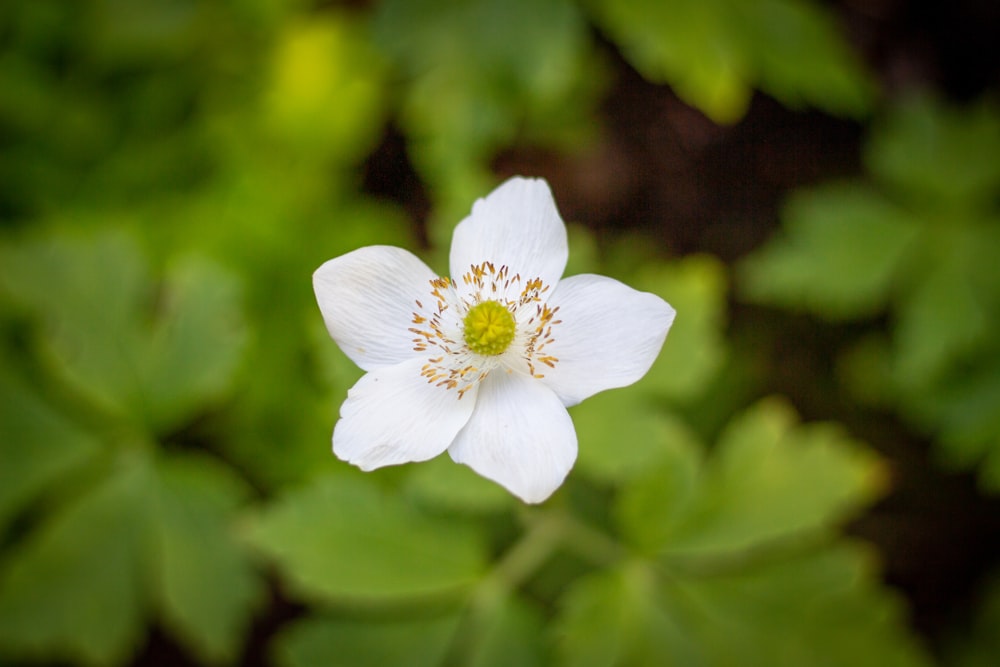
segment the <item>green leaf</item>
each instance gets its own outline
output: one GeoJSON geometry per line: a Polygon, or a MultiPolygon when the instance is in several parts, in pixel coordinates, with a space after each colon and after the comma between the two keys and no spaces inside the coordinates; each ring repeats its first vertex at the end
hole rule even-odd
{"type": "Polygon", "coordinates": [[[682,504],[678,502],[678,484],[671,482],[678,476],[663,465],[624,491],[617,511],[623,530],[636,545],[687,557],[737,552],[805,532],[819,530],[837,523],[874,498],[883,486],[884,472],[875,457],[830,425],[799,425],[793,411],[784,403],[773,399],[760,402],[729,424],[682,504]]]}
{"type": "Polygon", "coordinates": [[[680,664],[700,664],[690,650],[674,620],[664,613],[650,594],[657,583],[649,570],[637,563],[588,575],[578,580],[562,598],[556,625],[556,634],[559,663],[568,667],[600,667],[680,664]]]}
{"type": "Polygon", "coordinates": [[[457,3],[446,0],[388,0],[377,5],[373,19],[375,41],[402,74],[400,124],[406,135],[411,159],[434,195],[436,207],[443,218],[429,221],[432,241],[443,241],[447,231],[468,212],[468,202],[487,191],[492,177],[489,162],[497,151],[520,139],[550,145],[579,146],[593,128],[591,113],[605,78],[591,48],[587,25],[575,3],[568,0],[479,0],[457,3]]]}
{"type": "Polygon", "coordinates": [[[930,664],[905,629],[897,600],[879,588],[861,551],[846,546],[831,547],[758,565],[740,563],[734,571],[699,575],[634,562],[579,579],[564,596],[557,624],[561,664],[589,666],[675,664],[711,667],[744,666],[778,667],[859,665],[908,667],[930,664]]]}
{"type": "Polygon", "coordinates": [[[121,234],[109,234],[93,241],[82,241],[65,237],[40,238],[0,248],[0,289],[35,314],[45,326],[45,341],[59,370],[69,377],[86,396],[107,407],[122,409],[128,397],[141,395],[137,388],[138,362],[129,354],[137,345],[134,319],[142,302],[148,297],[149,280],[148,271],[133,240],[121,234]]]}
{"type": "Polygon", "coordinates": [[[594,0],[590,2],[596,23],[618,44],[626,58],[650,81],[670,84],[680,97],[719,123],[734,123],[744,115],[756,86],[793,108],[811,104],[837,114],[860,115],[871,105],[874,88],[871,80],[838,32],[832,19],[817,4],[800,0],[771,0],[749,3],[720,0],[703,1],[695,0],[594,0]]]}
{"type": "Polygon", "coordinates": [[[128,460],[109,477],[53,517],[7,556],[0,571],[0,650],[20,655],[63,657],[90,665],[112,665],[124,662],[137,647],[143,633],[143,612],[146,605],[143,564],[146,532],[151,517],[150,476],[146,461],[128,460]]]}
{"type": "Polygon", "coordinates": [[[158,293],[154,290],[141,252],[129,235],[107,233],[88,240],[54,237],[34,240],[1,249],[4,270],[0,276],[0,288],[36,315],[45,324],[44,339],[54,368],[79,392],[105,408],[159,430],[173,426],[209,401],[217,400],[230,384],[246,335],[238,300],[238,283],[220,269],[200,260],[184,260],[173,267],[158,293]]]}
{"type": "Polygon", "coordinates": [[[596,21],[620,47],[624,56],[647,79],[653,82],[670,84],[681,98],[719,123],[732,123],[742,117],[748,107],[752,92],[752,75],[742,40],[730,22],[735,18],[724,2],[698,2],[691,0],[674,0],[670,2],[656,2],[648,0],[628,0],[622,1],[596,0],[591,3],[596,21]]]}
{"type": "Polygon", "coordinates": [[[876,129],[866,151],[866,163],[874,175],[898,190],[910,200],[922,206],[971,208],[994,205],[996,191],[1000,184],[1000,164],[995,158],[1000,150],[1000,112],[994,102],[986,101],[961,109],[950,107],[928,96],[912,96],[898,103],[876,129]]]}
{"type": "Polygon", "coordinates": [[[469,525],[424,514],[408,504],[399,496],[379,489],[355,474],[319,478],[311,485],[292,493],[265,509],[249,533],[251,541],[278,564],[285,580],[299,596],[324,599],[385,599],[453,593],[478,579],[484,570],[485,554],[479,533],[469,525]]]}
{"type": "Polygon", "coordinates": [[[625,277],[626,282],[637,289],[651,292],[663,298],[675,308],[677,316],[659,355],[648,373],[637,385],[643,389],[663,394],[675,400],[690,400],[705,390],[726,359],[727,351],[724,336],[727,282],[724,265],[716,258],[706,255],[694,255],[672,263],[647,263],[634,275],[625,277]]]}
{"type": "Polygon", "coordinates": [[[893,109],[876,129],[868,145],[867,164],[893,199],[876,194],[861,185],[828,186],[793,197],[786,210],[785,233],[743,262],[739,276],[743,295],[760,301],[809,310],[831,320],[866,317],[889,311],[890,337],[884,344],[879,336],[866,335],[839,362],[842,378],[861,400],[897,410],[906,420],[937,440],[939,450],[950,464],[983,464],[981,479],[989,489],[1000,475],[1000,457],[993,455],[1000,443],[996,419],[996,387],[986,378],[996,356],[995,340],[1000,332],[1000,276],[994,267],[1000,244],[995,194],[1000,182],[1000,170],[993,156],[1000,150],[1000,123],[995,104],[987,101],[964,109],[947,107],[928,97],[910,97],[893,109]]]}
{"type": "Polygon", "coordinates": [[[655,407],[641,387],[632,387],[598,394],[570,410],[579,438],[578,470],[594,478],[609,483],[626,482],[658,465],[666,458],[672,458],[672,452],[677,449],[689,450],[698,448],[695,437],[680,419],[655,407]]]}
{"type": "Polygon", "coordinates": [[[410,620],[375,620],[369,621],[331,616],[312,616],[293,623],[280,633],[271,648],[279,667],[366,667],[438,667],[443,664],[458,626],[458,617],[445,615],[428,619],[410,620]]]}
{"type": "Polygon", "coordinates": [[[751,3],[739,2],[733,4],[754,58],[758,61],[759,88],[792,108],[814,106],[840,116],[862,117],[870,110],[877,92],[876,82],[864,66],[863,61],[843,36],[839,18],[828,12],[825,6],[812,0],[765,0],[751,3]]]}
{"type": "Polygon", "coordinates": [[[406,489],[422,503],[444,510],[467,513],[493,513],[509,509],[515,504],[513,498],[504,488],[472,471],[469,467],[456,464],[447,454],[443,454],[414,468],[408,477],[406,489]]]}
{"type": "Polygon", "coordinates": [[[936,431],[938,460],[946,467],[952,469],[978,466],[979,481],[985,491],[1000,492],[1000,350],[984,354],[975,368],[968,369],[962,368],[928,390],[910,399],[906,407],[908,416],[916,423],[936,431]]]}
{"type": "Polygon", "coordinates": [[[153,579],[164,620],[171,631],[205,661],[212,663],[231,662],[237,655],[253,610],[261,600],[263,589],[246,551],[239,544],[232,533],[231,521],[248,491],[230,470],[204,456],[185,458],[162,459],[157,466],[158,500],[153,528],[153,579]]]}
{"type": "MultiPolygon", "coordinates": [[[[520,667],[539,667],[546,663],[543,659],[543,636],[544,618],[539,611],[514,595],[505,594],[495,601],[485,616],[474,629],[471,638],[474,642],[464,663],[469,667],[505,667],[513,665],[520,667]]],[[[471,637],[465,636],[466,642],[471,637]]]]}
{"type": "Polygon", "coordinates": [[[681,627],[680,635],[688,644],[690,653],[701,656],[701,664],[776,667],[784,665],[899,667],[930,665],[929,659],[906,629],[900,604],[888,591],[879,588],[866,553],[848,544],[821,548],[809,553],[740,568],[736,571],[701,577],[677,577],[663,582],[658,603],[681,627]]]}
{"type": "Polygon", "coordinates": [[[171,266],[162,289],[160,319],[153,327],[141,353],[147,365],[143,384],[154,425],[165,426],[175,424],[204,408],[205,404],[220,400],[229,389],[247,339],[247,329],[240,306],[241,294],[240,286],[235,277],[209,261],[187,256],[171,266]]]}
{"type": "Polygon", "coordinates": [[[438,612],[427,612],[428,618],[381,618],[362,619],[331,615],[311,616],[296,622],[283,630],[271,648],[280,667],[323,665],[337,666],[386,665],[424,665],[436,667],[454,662],[471,667],[498,667],[512,665],[530,667],[542,664],[543,639],[542,634],[543,618],[537,610],[517,598],[502,594],[485,605],[467,610],[465,616],[438,612]]]}
{"type": "Polygon", "coordinates": [[[846,184],[828,186],[795,193],[785,206],[783,217],[784,233],[767,244],[742,263],[739,275],[743,295],[756,301],[807,309],[830,319],[853,318],[874,314],[884,308],[919,227],[907,212],[864,187],[846,184]]]}
{"type": "Polygon", "coordinates": [[[98,440],[58,412],[13,374],[4,355],[0,354],[0,529],[26,504],[65,475],[85,464],[101,448],[98,440]]]}
{"type": "MultiPolygon", "coordinates": [[[[222,662],[234,658],[262,589],[247,552],[229,533],[229,524],[247,491],[228,469],[206,458],[164,459],[151,464],[144,453],[121,451],[114,468],[81,494],[61,493],[63,505],[8,553],[0,573],[0,652],[45,657],[66,657],[97,665],[117,664],[127,659],[142,638],[149,607],[155,600],[168,630],[208,662],[222,662]]],[[[66,436],[58,445],[82,447],[85,454],[99,446],[54,416],[28,411],[24,416],[42,416],[38,423],[54,438],[66,436]]],[[[11,467],[36,477],[45,465],[45,454],[60,462],[61,451],[54,443],[28,451],[38,463],[11,467]]],[[[32,407],[28,393],[11,402],[14,407],[32,407]]]]}
{"type": "Polygon", "coordinates": [[[700,498],[704,464],[702,460],[701,451],[691,440],[679,439],[664,441],[665,451],[660,461],[651,462],[643,474],[633,479],[623,489],[614,508],[615,514],[623,535],[635,546],[642,551],[655,552],[667,545],[677,525],[681,524],[691,514],[693,502],[700,498]]]}
{"type": "MultiPolygon", "coordinates": [[[[986,259],[976,254],[981,240],[986,241],[989,237],[973,227],[955,230],[943,235],[929,229],[927,243],[933,243],[933,260],[916,276],[912,288],[901,297],[896,309],[897,319],[894,330],[894,351],[893,366],[898,386],[909,392],[929,385],[968,356],[973,354],[996,333],[995,327],[1000,325],[1000,291],[990,294],[977,283],[975,273],[986,259]]],[[[1000,251],[999,244],[993,246],[993,251],[1000,251]]]]}

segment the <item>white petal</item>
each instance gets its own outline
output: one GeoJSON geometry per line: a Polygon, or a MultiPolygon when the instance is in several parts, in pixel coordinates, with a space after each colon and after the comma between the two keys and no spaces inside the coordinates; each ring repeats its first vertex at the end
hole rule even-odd
{"type": "Polygon", "coordinates": [[[365,470],[407,462],[428,460],[443,452],[470,418],[476,401],[476,388],[470,389],[460,401],[456,391],[430,384],[419,374],[425,359],[416,358],[395,366],[379,368],[364,375],[352,388],[340,410],[341,418],[334,427],[333,450],[338,457],[365,470]]]}
{"type": "Polygon", "coordinates": [[[462,429],[449,449],[449,453],[456,462],[468,465],[479,474],[500,484],[527,503],[538,503],[546,499],[560,486],[574,463],[577,452],[577,438],[571,419],[557,396],[543,384],[530,376],[514,373],[506,373],[498,369],[480,384],[476,407],[467,425],[462,429]]]}
{"type": "Polygon", "coordinates": [[[473,266],[489,261],[498,268],[506,264],[511,275],[519,274],[526,280],[541,278],[544,283],[554,288],[565,268],[568,257],[567,235],[565,225],[560,217],[550,190],[545,180],[514,177],[502,184],[485,198],[476,201],[470,214],[455,228],[450,253],[451,276],[460,291],[466,289],[460,279],[473,266]]]}
{"type": "Polygon", "coordinates": [[[600,391],[629,385],[640,379],[649,369],[657,357],[675,316],[675,310],[659,296],[635,290],[613,279],[584,273],[561,281],[548,301],[549,305],[560,307],[555,317],[562,322],[553,327],[554,342],[545,347],[545,353],[558,358],[554,368],[544,368],[544,382],[556,392],[566,406],[571,406],[600,391]]]}
{"type": "Polygon", "coordinates": [[[437,277],[420,259],[403,249],[387,246],[371,246],[359,249],[328,261],[318,268],[313,276],[315,294],[329,333],[348,357],[364,370],[397,364],[414,356],[411,328],[417,299],[425,303],[431,302],[429,281],[437,277]]]}

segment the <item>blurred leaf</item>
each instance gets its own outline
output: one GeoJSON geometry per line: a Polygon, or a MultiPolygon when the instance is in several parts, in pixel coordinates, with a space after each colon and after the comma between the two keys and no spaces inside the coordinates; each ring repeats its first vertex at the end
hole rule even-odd
{"type": "Polygon", "coordinates": [[[470,513],[492,513],[509,509],[514,505],[511,495],[503,487],[478,475],[467,466],[455,464],[447,454],[443,454],[414,468],[408,477],[406,489],[421,502],[434,507],[455,512],[470,513]]]}
{"type": "Polygon", "coordinates": [[[228,390],[245,347],[247,335],[246,323],[241,310],[241,288],[235,277],[208,261],[190,257],[179,261],[170,267],[160,295],[159,321],[153,325],[147,350],[143,356],[147,364],[146,397],[155,410],[156,424],[175,424],[222,397],[228,390]]]}
{"type": "Polygon", "coordinates": [[[916,203],[937,208],[942,206],[975,207],[995,204],[996,191],[1000,186],[1000,163],[994,158],[1000,151],[1000,111],[994,102],[987,101],[962,109],[949,107],[930,97],[909,97],[895,105],[873,134],[866,151],[866,164],[874,175],[916,203]]]}
{"type": "Polygon", "coordinates": [[[0,354],[0,534],[8,521],[27,503],[64,475],[85,464],[100,448],[99,441],[79,426],[62,415],[12,374],[4,355],[0,354]]]}
{"type": "Polygon", "coordinates": [[[541,666],[543,618],[536,610],[516,598],[502,594],[485,607],[470,611],[475,620],[451,614],[429,613],[430,618],[414,619],[342,618],[331,615],[308,617],[292,624],[281,632],[272,648],[280,667],[328,665],[360,666],[365,665],[427,665],[436,667],[453,662],[471,667],[541,666]],[[459,662],[455,660],[456,646],[463,656],[459,662]]]}
{"type": "Polygon", "coordinates": [[[608,483],[626,482],[658,465],[676,449],[697,451],[698,446],[694,436],[680,419],[655,407],[640,386],[601,393],[570,410],[579,438],[578,468],[589,476],[608,483]]]}
{"type": "Polygon", "coordinates": [[[320,665],[327,667],[438,667],[443,664],[458,625],[458,618],[450,616],[416,620],[365,621],[329,616],[312,616],[293,623],[282,631],[272,648],[279,667],[314,667],[320,665]]]}
{"type": "Polygon", "coordinates": [[[962,109],[946,106],[927,96],[908,97],[890,110],[872,134],[866,155],[867,165],[886,191],[875,195],[864,185],[828,187],[792,199],[784,233],[742,263],[743,293],[760,301],[809,310],[829,319],[869,317],[888,310],[891,334],[886,345],[869,333],[839,362],[843,379],[862,399],[893,409],[937,441],[944,458],[952,463],[980,464],[987,489],[1000,474],[1000,423],[992,416],[1000,406],[993,382],[984,377],[982,369],[995,368],[996,341],[1000,335],[1000,275],[994,266],[1000,249],[1000,222],[995,195],[1000,187],[1000,168],[994,158],[1000,148],[1000,116],[995,102],[987,101],[962,109]]]}
{"type": "Polygon", "coordinates": [[[938,455],[947,468],[967,468],[979,465],[979,480],[985,490],[1000,492],[1000,351],[994,350],[992,354],[984,355],[979,365],[953,373],[935,388],[933,392],[913,399],[911,418],[923,425],[939,428],[938,455]]]}
{"type": "Polygon", "coordinates": [[[18,655],[73,658],[94,666],[124,663],[141,642],[151,602],[158,602],[167,629],[198,655],[213,663],[231,660],[242,643],[251,612],[262,590],[247,555],[228,533],[228,525],[247,492],[229,470],[205,458],[149,460],[144,452],[123,451],[111,472],[78,497],[68,497],[67,503],[7,555],[0,572],[0,650],[18,655]]]}
{"type": "Polygon", "coordinates": [[[829,546],[813,553],[749,567],[727,574],[666,581],[664,590],[668,612],[679,619],[682,630],[680,635],[692,643],[691,652],[703,654],[705,665],[728,665],[793,666],[797,665],[878,667],[927,665],[931,663],[906,630],[899,603],[887,590],[879,588],[866,554],[849,545],[829,546]]]}
{"type": "Polygon", "coordinates": [[[691,653],[683,654],[687,644],[678,635],[679,627],[650,600],[650,587],[655,585],[648,572],[639,566],[603,571],[578,580],[564,596],[556,626],[560,664],[575,667],[600,667],[680,664],[699,664],[691,653]]]}
{"type": "Polygon", "coordinates": [[[507,667],[513,665],[520,667],[540,667],[543,663],[543,637],[542,632],[544,620],[537,610],[514,595],[502,595],[492,607],[471,636],[475,641],[464,664],[468,667],[507,667]]]}
{"type": "Polygon", "coordinates": [[[852,396],[867,405],[885,409],[892,408],[896,399],[892,373],[892,361],[889,341],[885,335],[880,333],[874,333],[863,338],[839,356],[837,360],[837,379],[847,387],[852,396]]]}
{"type": "Polygon", "coordinates": [[[53,79],[39,64],[34,62],[24,55],[8,51],[0,61],[0,118],[10,134],[21,133],[30,134],[42,131],[45,120],[51,117],[51,106],[54,102],[53,79]]]}
{"type": "Polygon", "coordinates": [[[946,642],[945,658],[940,662],[947,667],[991,667],[1000,653],[1000,637],[997,633],[997,629],[1000,625],[1000,578],[994,573],[988,579],[985,585],[979,587],[977,593],[978,603],[974,618],[969,628],[954,633],[946,642]]]}
{"type": "Polygon", "coordinates": [[[678,509],[677,485],[663,482],[677,477],[663,465],[624,491],[617,511],[624,531],[638,546],[685,556],[721,554],[745,550],[797,534],[822,529],[843,520],[882,490],[884,474],[875,457],[830,425],[799,425],[793,412],[786,404],[773,399],[762,401],[731,422],[705,465],[686,501],[678,509]]]}
{"type": "Polygon", "coordinates": [[[0,648],[22,655],[61,656],[90,665],[112,665],[124,662],[140,643],[143,630],[143,613],[146,603],[142,565],[151,510],[150,475],[146,461],[130,460],[97,486],[55,516],[7,556],[0,571],[0,648]]]}
{"type": "Polygon", "coordinates": [[[154,526],[155,581],[163,615],[169,629],[207,663],[231,662],[237,656],[250,620],[250,614],[264,592],[247,555],[230,533],[230,522],[236,510],[248,492],[230,470],[205,457],[164,459],[157,467],[159,493],[154,526]]]}
{"type": "Polygon", "coordinates": [[[857,116],[866,112],[872,101],[874,84],[838,32],[835,22],[820,5],[804,0],[768,0],[761,2],[678,0],[591,0],[595,21],[620,47],[624,55],[649,81],[670,84],[680,97],[719,123],[734,123],[744,115],[756,86],[793,108],[811,104],[837,114],[857,116]]]}
{"type": "Polygon", "coordinates": [[[990,294],[990,286],[980,285],[975,273],[1000,252],[1000,238],[977,225],[962,227],[956,225],[948,231],[931,229],[925,230],[927,251],[932,257],[920,271],[914,273],[912,286],[898,301],[896,309],[897,321],[894,333],[894,369],[897,385],[911,389],[926,387],[967,355],[1000,331],[991,327],[1000,325],[1000,289],[990,294]],[[982,253],[985,248],[991,258],[987,259],[982,253]]]}
{"type": "Polygon", "coordinates": [[[77,382],[81,391],[103,404],[124,409],[124,403],[136,398],[136,361],[126,354],[136,344],[133,315],[147,297],[148,275],[135,243],[118,233],[88,243],[57,237],[27,241],[2,248],[0,289],[37,315],[44,325],[45,339],[60,369],[77,382]]]}
{"type": "Polygon", "coordinates": [[[672,263],[645,262],[632,277],[625,277],[626,282],[634,288],[654,293],[668,301],[678,312],[662,350],[648,373],[638,385],[646,390],[661,393],[675,400],[691,400],[704,390],[724,361],[727,353],[724,336],[727,282],[725,268],[719,260],[707,255],[693,255],[672,263]]]}
{"type": "Polygon", "coordinates": [[[569,253],[568,260],[564,275],[569,276],[584,273],[596,273],[599,267],[599,259],[598,243],[593,233],[588,228],[570,221],[566,224],[569,253]]]}
{"type": "Polygon", "coordinates": [[[995,345],[1000,335],[1000,287],[994,265],[1000,249],[1000,224],[986,220],[972,223],[953,218],[949,227],[929,227],[925,233],[922,271],[914,272],[912,287],[897,300],[891,352],[889,360],[896,407],[906,419],[934,437],[941,457],[952,465],[979,466],[985,488],[1000,489],[997,467],[1000,463],[1000,423],[995,416],[1000,408],[1000,393],[995,378],[1000,352],[995,345]]]}
{"type": "Polygon", "coordinates": [[[225,175],[213,189],[181,211],[164,226],[171,237],[164,243],[185,248],[196,238],[199,246],[241,269],[248,322],[253,332],[244,355],[254,363],[244,365],[233,383],[235,391],[222,419],[221,449],[264,488],[299,481],[308,473],[335,465],[336,460],[329,451],[329,439],[337,409],[347,390],[361,374],[328,338],[313,294],[310,275],[323,261],[365,245],[382,244],[413,247],[412,226],[397,208],[370,199],[331,191],[329,172],[287,166],[287,156],[263,161],[245,147],[238,155],[243,166],[225,175]]]}
{"type": "Polygon", "coordinates": [[[264,97],[265,116],[273,132],[289,143],[299,155],[322,157],[332,156],[342,163],[351,163],[364,157],[380,134],[383,119],[384,63],[355,24],[340,16],[317,19],[314,15],[310,20],[292,24],[285,29],[273,53],[269,86],[264,97]]]}
{"type": "Polygon", "coordinates": [[[44,323],[44,340],[54,368],[82,394],[123,417],[137,418],[156,431],[175,425],[193,411],[218,398],[228,388],[241,353],[246,334],[238,302],[238,285],[232,277],[207,262],[189,260],[175,264],[158,294],[154,291],[140,250],[128,236],[110,232],[87,241],[56,237],[25,242],[0,249],[4,268],[0,276],[0,288],[32,312],[44,323]]]}
{"type": "Polygon", "coordinates": [[[90,14],[93,43],[88,45],[94,56],[111,60],[118,59],[136,64],[148,61],[164,60],[169,61],[178,59],[185,48],[193,48],[199,16],[196,3],[185,0],[145,0],[140,7],[126,0],[98,0],[93,2],[90,14]]]}
{"type": "Polygon", "coordinates": [[[651,460],[644,471],[633,479],[621,491],[613,510],[624,537],[640,549],[652,552],[667,544],[673,530],[690,516],[693,504],[704,495],[702,488],[704,473],[701,449],[692,439],[672,439],[663,441],[663,453],[658,460],[651,460]]]}
{"type": "Polygon", "coordinates": [[[354,473],[317,479],[313,484],[287,495],[263,511],[250,532],[251,541],[278,564],[285,580],[298,594],[309,598],[342,599],[347,598],[378,599],[433,595],[452,592],[475,581],[483,572],[485,555],[479,534],[471,526],[421,513],[398,496],[378,489],[354,473]]]}
{"type": "Polygon", "coordinates": [[[255,24],[256,2],[197,3],[184,0],[147,0],[141,3],[118,0],[89,0],[85,2],[30,2],[6,9],[1,19],[8,35],[0,61],[0,121],[5,125],[5,149],[0,155],[0,210],[29,218],[81,203],[147,202],[200,184],[219,158],[204,133],[208,117],[244,114],[260,85],[256,80],[270,35],[255,24]]]}
{"type": "Polygon", "coordinates": [[[478,0],[456,3],[445,0],[390,0],[378,4],[374,17],[374,40],[403,76],[400,124],[407,137],[410,156],[419,173],[430,186],[439,216],[429,222],[432,241],[446,244],[448,232],[468,211],[468,202],[487,191],[492,180],[488,165],[495,152],[521,138],[549,145],[576,146],[593,130],[590,115],[605,78],[592,49],[587,27],[575,3],[568,0],[478,0]]]}
{"type": "Polygon", "coordinates": [[[829,318],[853,318],[878,312],[890,297],[894,279],[899,275],[901,263],[919,229],[907,213],[868,189],[852,185],[833,185],[794,194],[785,207],[783,218],[784,233],[750,256],[740,267],[740,283],[746,296],[754,300],[807,309],[829,318]]]}
{"type": "Polygon", "coordinates": [[[796,667],[800,665],[914,666],[931,664],[902,626],[898,604],[890,594],[878,588],[862,553],[843,545],[730,572],[701,576],[680,572],[661,573],[638,562],[580,579],[566,595],[559,622],[562,664],[595,666],[668,664],[718,666],[796,667]]]}
{"type": "Polygon", "coordinates": [[[754,66],[747,56],[740,32],[729,23],[735,19],[731,9],[722,2],[713,2],[628,0],[621,2],[595,0],[589,4],[593,7],[595,21],[619,46],[626,59],[650,82],[670,84],[678,96],[719,123],[732,123],[742,117],[748,107],[752,91],[751,70],[754,66]]]}

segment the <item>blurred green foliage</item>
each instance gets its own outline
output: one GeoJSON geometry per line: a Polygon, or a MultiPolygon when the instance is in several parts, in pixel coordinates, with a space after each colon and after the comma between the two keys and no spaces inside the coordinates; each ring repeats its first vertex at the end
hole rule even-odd
{"type": "Polygon", "coordinates": [[[871,180],[830,185],[796,194],[785,211],[785,233],[749,258],[741,268],[747,297],[793,308],[803,308],[830,319],[868,319],[885,312],[892,318],[887,337],[879,326],[871,326],[842,360],[844,381],[859,398],[895,409],[935,439],[945,460],[957,466],[979,465],[984,487],[1000,491],[1000,278],[995,265],[1000,249],[1000,209],[996,206],[1000,184],[1000,109],[987,100],[966,109],[951,108],[924,95],[900,101],[874,129],[865,156],[871,180]]]}
{"type": "MultiPolygon", "coordinates": [[[[728,269],[708,254],[668,259],[646,239],[620,236],[600,245],[587,229],[571,226],[571,272],[601,271],[668,299],[680,313],[660,358],[643,382],[574,407],[581,455],[564,489],[541,508],[525,508],[497,486],[444,459],[365,475],[337,461],[328,450],[337,407],[360,374],[328,339],[312,296],[309,276],[322,260],[376,242],[418,249],[416,229],[399,208],[362,193],[363,165],[392,122],[432,202],[423,251],[437,269],[452,228],[495,181],[489,163],[501,149],[530,144],[571,154],[601,132],[595,112],[610,84],[609,45],[597,46],[595,29],[651,82],[664,83],[717,122],[736,122],[757,89],[787,105],[864,118],[878,109],[875,87],[822,5],[804,0],[672,2],[386,0],[350,10],[319,2],[263,0],[20,0],[0,5],[0,641],[0,661],[125,666],[142,656],[150,636],[163,634],[200,665],[247,661],[248,646],[269,646],[265,662],[283,667],[326,665],[923,665],[929,662],[898,598],[881,583],[877,555],[840,531],[887,489],[887,464],[835,424],[802,424],[787,399],[760,396],[727,338],[728,269]],[[274,611],[286,598],[297,604],[291,620],[274,611]]],[[[781,235],[741,268],[741,294],[836,319],[892,318],[888,337],[875,326],[844,361],[844,377],[863,399],[892,407],[934,436],[954,462],[979,463],[990,488],[1000,488],[1000,368],[997,199],[1000,120],[990,103],[962,111],[915,99],[878,115],[867,159],[871,182],[824,186],[792,196],[781,235]]],[[[957,641],[956,653],[990,650],[985,629],[957,641]]],[[[992,595],[985,603],[983,628],[996,616],[992,595]]]]}
{"type": "Polygon", "coordinates": [[[952,637],[946,652],[947,664],[959,667],[986,667],[994,662],[1000,650],[1000,641],[995,630],[1000,624],[1000,581],[994,576],[983,588],[977,607],[972,627],[952,637]]]}
{"type": "Polygon", "coordinates": [[[874,83],[839,34],[835,21],[820,4],[801,0],[765,0],[751,3],[741,0],[587,0],[598,25],[610,35],[633,65],[651,81],[669,83],[680,97],[719,123],[731,123],[744,116],[755,88],[767,92],[790,107],[813,105],[831,112],[851,116],[863,115],[871,108],[875,91],[874,83]]]}
{"type": "Polygon", "coordinates": [[[378,3],[373,12],[373,38],[395,66],[398,85],[399,125],[407,136],[409,156],[431,192],[436,205],[429,236],[438,246],[447,247],[452,226],[468,213],[468,203],[489,190],[494,180],[487,166],[497,151],[518,141],[565,148],[577,145],[593,132],[592,113],[605,82],[603,65],[591,42],[583,15],[571,0],[478,0],[474,2],[453,2],[446,0],[388,0],[378,3]]]}
{"type": "Polygon", "coordinates": [[[214,662],[235,657],[262,591],[260,578],[230,529],[236,510],[249,495],[249,487],[229,467],[200,452],[159,453],[157,445],[229,391],[247,337],[235,278],[206,261],[181,257],[155,288],[138,247],[116,231],[83,241],[67,233],[19,242],[3,248],[0,288],[34,325],[25,349],[7,351],[4,393],[13,396],[4,424],[3,469],[13,488],[4,516],[11,518],[46,494],[46,513],[32,532],[16,542],[5,559],[0,600],[0,644],[25,653],[64,651],[93,664],[119,663],[128,656],[142,639],[144,618],[153,615],[196,654],[214,662]]]}

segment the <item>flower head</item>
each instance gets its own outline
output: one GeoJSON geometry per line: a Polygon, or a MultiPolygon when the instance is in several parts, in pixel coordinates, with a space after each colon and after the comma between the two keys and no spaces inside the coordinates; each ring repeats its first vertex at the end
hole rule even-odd
{"type": "Polygon", "coordinates": [[[658,296],[637,291],[611,278],[587,274],[561,279],[568,256],[566,231],[546,182],[514,177],[474,204],[472,211],[455,229],[449,259],[452,278],[438,276],[407,250],[386,246],[367,246],[326,262],[313,274],[316,297],[331,337],[366,374],[349,391],[333,433],[333,453],[364,470],[432,458],[447,450],[455,461],[500,484],[527,502],[543,502],[564,480],[576,459],[577,439],[567,408],[600,391],[632,384],[646,373],[659,352],[676,312],[658,296]]]}

